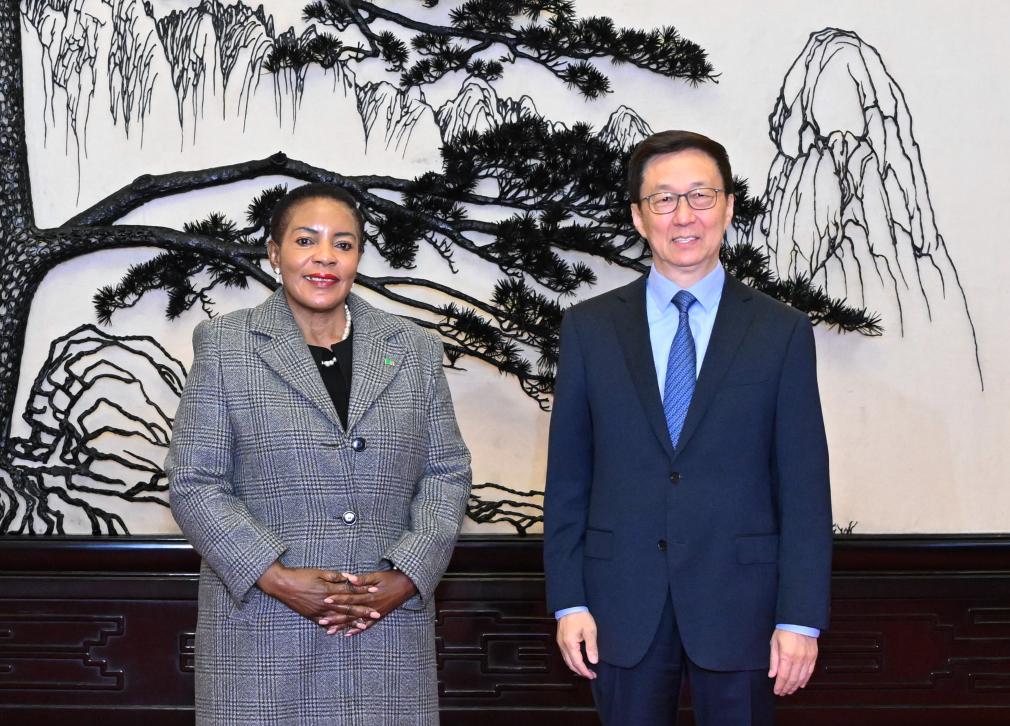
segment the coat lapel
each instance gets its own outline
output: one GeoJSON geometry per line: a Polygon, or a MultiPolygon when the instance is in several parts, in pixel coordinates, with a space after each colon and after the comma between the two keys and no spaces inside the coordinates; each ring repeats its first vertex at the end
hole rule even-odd
{"type": "Polygon", "coordinates": [[[719,387],[753,319],[754,311],[750,303],[752,291],[727,273],[714,326],[681,434],[678,452],[684,449],[699,424],[719,387]]]}
{"type": "Polygon", "coordinates": [[[379,311],[354,294],[348,300],[353,326],[353,354],[351,388],[348,415],[348,431],[353,430],[364,414],[376,401],[382,392],[387,388],[404,364],[404,345],[401,327],[394,323],[395,318],[379,311]]]}
{"type": "Polygon", "coordinates": [[[277,375],[323,413],[336,427],[341,427],[340,421],[330,397],[326,390],[304,338],[291,313],[282,289],[278,289],[263,303],[252,311],[251,329],[262,336],[262,342],[257,349],[258,355],[277,375]]]}
{"type": "Polygon", "coordinates": [[[643,277],[617,291],[617,296],[621,303],[614,308],[613,321],[631,377],[647,419],[657,438],[671,459],[674,455],[658,386],[646,311],[646,293],[647,277],[643,277]]]}

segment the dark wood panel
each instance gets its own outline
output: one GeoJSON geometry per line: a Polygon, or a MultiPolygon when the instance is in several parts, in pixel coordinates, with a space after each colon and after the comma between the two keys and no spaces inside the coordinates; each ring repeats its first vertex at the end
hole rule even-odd
{"type": "MultiPolygon", "coordinates": [[[[101,723],[192,724],[193,646],[198,558],[180,538],[12,538],[0,539],[0,722],[15,724],[101,723]]],[[[1010,724],[1010,537],[859,537],[836,540],[831,629],[822,636],[819,667],[808,688],[780,706],[779,723],[785,726],[844,724],[902,726],[1010,724]]],[[[564,726],[597,724],[587,685],[567,672],[553,644],[554,620],[545,610],[539,538],[471,537],[460,542],[438,593],[438,659],[444,724],[509,724],[564,726]]]]}
{"type": "MultiPolygon", "coordinates": [[[[200,559],[185,540],[177,536],[125,537],[55,536],[50,537],[2,536],[0,540],[0,572],[91,572],[196,573],[200,559]]],[[[1010,552],[1010,534],[1002,535],[851,535],[835,539],[833,566],[836,574],[865,572],[910,574],[920,572],[1007,572],[1010,552]]],[[[537,536],[519,537],[503,536],[464,536],[455,550],[449,568],[449,573],[474,574],[542,573],[542,540],[537,536]]]]}

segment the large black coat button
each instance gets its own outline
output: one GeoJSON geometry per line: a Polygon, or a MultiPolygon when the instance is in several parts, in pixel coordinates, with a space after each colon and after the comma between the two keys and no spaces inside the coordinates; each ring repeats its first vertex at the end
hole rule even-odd
{"type": "Polygon", "coordinates": [[[672,484],[676,484],[680,482],[681,476],[679,472],[672,472],[669,477],[672,484]]]}
{"type": "Polygon", "coordinates": [[[667,549],[667,541],[664,539],[660,539],[657,544],[659,550],[665,552],[667,549]]]}
{"type": "Polygon", "coordinates": [[[362,437],[355,437],[351,442],[351,447],[354,451],[358,452],[363,451],[366,447],[366,440],[362,437]]]}

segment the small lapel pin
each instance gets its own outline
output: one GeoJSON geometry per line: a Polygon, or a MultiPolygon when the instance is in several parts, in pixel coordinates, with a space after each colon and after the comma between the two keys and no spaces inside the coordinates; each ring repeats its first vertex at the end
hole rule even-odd
{"type": "Polygon", "coordinates": [[[384,365],[391,366],[395,365],[395,361],[391,358],[387,357],[383,360],[384,365]]]}

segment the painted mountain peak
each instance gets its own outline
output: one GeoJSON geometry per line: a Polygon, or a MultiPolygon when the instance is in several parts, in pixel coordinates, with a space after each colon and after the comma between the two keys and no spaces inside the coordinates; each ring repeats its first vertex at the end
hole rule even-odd
{"type": "Polygon", "coordinates": [[[912,317],[934,322],[942,304],[951,304],[970,333],[978,368],[977,342],[965,295],[945,241],[938,230],[919,147],[913,133],[911,114],[900,86],[889,72],[877,50],[851,31],[828,28],[813,33],[788,71],[769,119],[769,134],[777,151],[768,173],[764,199],[766,211],[755,226],[753,242],[766,246],[773,270],[781,280],[805,276],[826,293],[878,311],[893,310],[892,318],[883,320],[904,335],[912,317]]]}
{"type": "Polygon", "coordinates": [[[653,132],[649,125],[634,109],[622,105],[612,113],[605,125],[598,135],[600,139],[624,151],[628,151],[653,132]]]}

